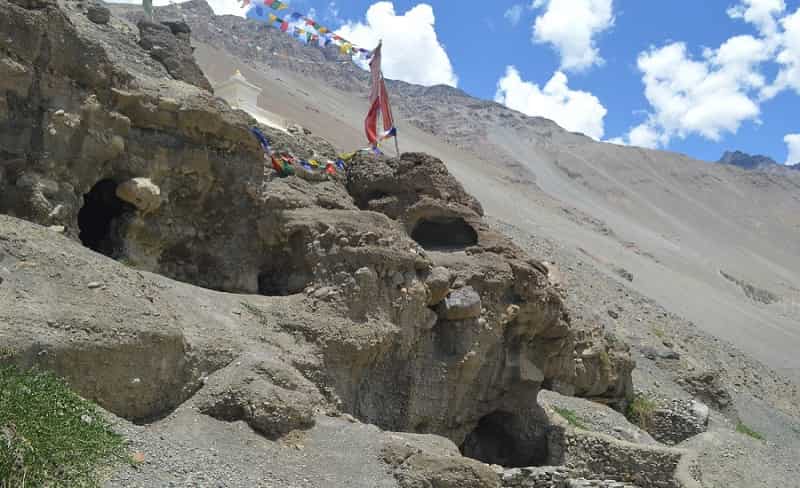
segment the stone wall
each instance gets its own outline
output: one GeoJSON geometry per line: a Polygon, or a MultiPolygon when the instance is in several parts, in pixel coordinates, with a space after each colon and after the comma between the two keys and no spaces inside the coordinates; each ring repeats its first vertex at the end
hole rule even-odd
{"type": "Polygon", "coordinates": [[[501,474],[502,488],[619,488],[637,488],[636,485],[612,480],[599,480],[580,478],[572,478],[569,469],[564,467],[528,467],[503,470],[501,474]]]}
{"type": "Polygon", "coordinates": [[[656,409],[653,413],[648,426],[648,432],[659,442],[669,445],[674,445],[707,431],[709,416],[709,408],[703,404],[696,401],[682,400],[676,399],[656,409]]]}
{"type": "Polygon", "coordinates": [[[685,452],[678,449],[656,446],[646,446],[618,440],[606,435],[573,429],[563,429],[555,427],[548,434],[549,464],[562,465],[570,469],[574,475],[588,477],[600,477],[604,479],[623,481],[650,488],[680,488],[681,484],[675,476],[685,452]]]}

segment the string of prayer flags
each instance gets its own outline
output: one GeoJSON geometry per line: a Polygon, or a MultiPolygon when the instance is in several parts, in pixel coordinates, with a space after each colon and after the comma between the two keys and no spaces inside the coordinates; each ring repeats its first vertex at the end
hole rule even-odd
{"type": "Polygon", "coordinates": [[[284,3],[280,0],[264,0],[264,4],[276,10],[280,10],[289,9],[288,5],[284,3]]]}
{"type": "Polygon", "coordinates": [[[297,158],[290,154],[285,153],[278,155],[273,152],[268,139],[262,131],[257,127],[253,127],[249,130],[256,138],[263,150],[265,159],[269,160],[273,168],[281,177],[285,177],[296,174],[295,165],[302,167],[306,172],[320,174],[320,172],[330,175],[337,175],[337,169],[345,172],[346,168],[345,163],[340,155],[335,162],[331,160],[326,160],[324,167],[317,159],[312,159],[308,160],[297,158]]]}
{"type": "MultiPolygon", "coordinates": [[[[264,12],[262,4],[276,11],[288,9],[289,5],[281,0],[257,0],[256,4],[246,12],[246,18],[260,21],[277,27],[283,32],[288,33],[306,44],[318,43],[319,47],[326,47],[332,44],[338,46],[341,54],[360,57],[362,59],[369,59],[372,51],[368,49],[360,48],[316,21],[297,12],[290,13],[288,17],[282,18],[275,14],[264,12]],[[304,30],[300,25],[307,26],[304,30]]],[[[251,0],[242,0],[242,8],[251,4],[251,0]]]]}

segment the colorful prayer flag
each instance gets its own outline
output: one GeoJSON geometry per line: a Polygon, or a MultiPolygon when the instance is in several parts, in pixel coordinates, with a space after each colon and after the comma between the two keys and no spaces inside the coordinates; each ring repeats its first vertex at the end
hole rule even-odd
{"type": "Polygon", "coordinates": [[[350,43],[346,42],[340,46],[340,50],[341,54],[350,54],[352,49],[352,45],[350,43]]]}
{"type": "Polygon", "coordinates": [[[328,30],[326,27],[322,27],[322,26],[317,29],[320,34],[325,34],[329,31],[328,30]]]}
{"type": "Polygon", "coordinates": [[[372,54],[372,60],[370,63],[371,81],[370,108],[365,119],[365,131],[370,145],[376,149],[379,141],[396,135],[388,94],[381,70],[381,55],[382,45],[380,42],[372,54]],[[379,140],[377,128],[378,114],[382,114],[382,118],[384,133],[379,140]]]}
{"type": "Polygon", "coordinates": [[[276,22],[278,18],[276,15],[270,13],[268,17],[268,20],[270,24],[272,24],[276,22]]]}
{"type": "Polygon", "coordinates": [[[264,4],[276,10],[283,10],[288,8],[288,4],[285,4],[279,0],[264,0],[264,4]]]}
{"type": "Polygon", "coordinates": [[[285,20],[283,20],[280,29],[282,32],[287,32],[289,27],[289,23],[285,20]]]}

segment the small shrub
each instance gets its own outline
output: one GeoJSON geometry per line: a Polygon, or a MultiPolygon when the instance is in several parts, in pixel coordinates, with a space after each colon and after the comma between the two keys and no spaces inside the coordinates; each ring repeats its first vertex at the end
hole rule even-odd
{"type": "Polygon", "coordinates": [[[654,328],[653,330],[654,336],[655,334],[658,338],[663,340],[665,337],[665,333],[663,329],[659,328],[654,328]]]}
{"type": "Polygon", "coordinates": [[[760,441],[764,441],[765,439],[764,435],[754,430],[745,424],[741,422],[739,422],[736,427],[736,432],[743,434],[760,441]]]}
{"type": "Polygon", "coordinates": [[[0,487],[7,488],[22,486],[36,487],[43,486],[58,488],[99,486],[98,469],[117,459],[124,459],[123,439],[112,431],[95,406],[71,391],[64,381],[49,373],[34,371],[22,373],[12,367],[0,367],[0,487]]]}
{"type": "Polygon", "coordinates": [[[637,394],[629,405],[626,414],[629,421],[637,425],[644,430],[648,430],[652,424],[653,415],[657,407],[656,402],[642,394],[637,394]]]}
{"type": "Polygon", "coordinates": [[[587,430],[581,419],[577,415],[574,411],[566,408],[554,407],[554,410],[562,417],[572,426],[579,429],[587,430]]]}

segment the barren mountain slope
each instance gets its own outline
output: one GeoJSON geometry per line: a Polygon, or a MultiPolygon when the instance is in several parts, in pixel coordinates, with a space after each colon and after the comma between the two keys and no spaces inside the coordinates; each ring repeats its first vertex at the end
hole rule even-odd
{"type": "MultiPolygon", "coordinates": [[[[450,87],[425,88],[394,81],[390,86],[400,130],[401,150],[427,151],[447,161],[450,169],[483,203],[488,214],[523,229],[542,231],[588,256],[611,277],[623,281],[632,275],[634,288],[716,336],[729,340],[761,361],[800,379],[800,359],[796,354],[800,331],[800,174],[780,176],[698,161],[680,154],[599,143],[581,135],[569,133],[548,120],[524,116],[492,102],[480,101],[450,87]]],[[[342,151],[364,146],[361,126],[368,83],[364,72],[332,52],[304,46],[275,29],[232,16],[213,17],[204,2],[190,2],[163,10],[164,17],[182,16],[193,26],[198,61],[213,83],[223,81],[238,69],[263,90],[260,102],[265,109],[299,123],[336,144],[342,151]]]]}

